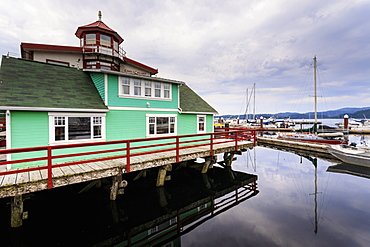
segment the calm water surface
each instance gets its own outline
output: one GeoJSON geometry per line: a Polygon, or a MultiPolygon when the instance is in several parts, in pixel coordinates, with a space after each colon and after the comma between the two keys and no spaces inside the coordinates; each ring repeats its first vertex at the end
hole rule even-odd
{"type": "MultiPolygon", "coordinates": [[[[341,171],[341,167],[331,168],[337,163],[323,159],[314,159],[308,156],[303,157],[289,152],[262,147],[257,147],[244,153],[233,162],[232,171],[217,167],[203,177],[192,169],[184,169],[179,173],[173,172],[171,181],[167,181],[164,189],[155,189],[154,184],[155,172],[135,182],[129,177],[129,185],[116,202],[110,202],[108,192],[109,184],[108,180],[101,183],[99,188],[95,187],[85,193],[76,193],[84,187],[79,185],[32,194],[25,202],[25,211],[29,211],[29,217],[20,229],[9,229],[10,206],[6,204],[7,200],[0,200],[0,228],[1,246],[126,246],[138,240],[137,246],[282,246],[369,246],[370,238],[370,169],[355,170],[357,176],[341,171]],[[244,192],[236,193],[245,187],[244,192]]],[[[351,138],[358,140],[359,136],[351,138]]]]}

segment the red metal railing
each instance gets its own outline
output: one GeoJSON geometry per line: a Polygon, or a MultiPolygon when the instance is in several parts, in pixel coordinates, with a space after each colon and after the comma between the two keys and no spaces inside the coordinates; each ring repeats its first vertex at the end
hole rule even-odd
{"type": "Polygon", "coordinates": [[[52,188],[52,169],[55,168],[93,162],[111,160],[122,158],[126,158],[126,172],[130,172],[131,168],[131,157],[170,151],[175,151],[176,157],[176,162],[180,162],[180,150],[186,148],[205,147],[209,147],[210,151],[210,156],[214,154],[215,145],[226,143],[233,143],[235,146],[235,150],[238,150],[238,142],[244,140],[254,140],[254,145],[256,145],[256,131],[244,129],[242,130],[220,129],[214,133],[208,133],[200,134],[150,138],[125,140],[74,144],[13,149],[8,149],[0,150],[0,155],[5,154],[22,154],[42,151],[46,153],[37,157],[20,159],[0,162],[0,170],[5,170],[3,166],[16,164],[24,166],[17,169],[12,169],[0,172],[0,176],[46,169],[48,176],[48,188],[52,188]],[[97,147],[102,150],[96,151],[84,151],[72,153],[72,149],[83,148],[85,147],[97,147]],[[86,157],[82,160],[64,161],[58,163],[57,160],[82,157],[86,157]],[[54,154],[55,151],[68,149],[71,150],[68,154],[54,154]],[[40,162],[44,160],[44,165],[34,167],[30,166],[31,162],[40,162]],[[90,157],[93,155],[100,155],[100,157],[90,157]],[[110,146],[115,148],[109,149],[105,146],[110,146]],[[119,148],[116,147],[118,144],[119,148]]]}

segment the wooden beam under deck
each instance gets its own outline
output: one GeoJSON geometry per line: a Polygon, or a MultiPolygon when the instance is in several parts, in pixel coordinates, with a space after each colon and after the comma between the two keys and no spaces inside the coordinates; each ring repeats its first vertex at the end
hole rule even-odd
{"type": "MultiPolygon", "coordinates": [[[[53,179],[53,187],[59,187],[109,177],[115,176],[126,173],[126,159],[116,159],[105,161],[93,162],[76,165],[54,168],[52,169],[53,179]]],[[[28,193],[44,190],[48,189],[47,169],[0,176],[0,198],[11,197],[28,193]]],[[[131,172],[143,170],[155,167],[165,166],[164,165],[176,163],[176,151],[165,152],[131,157],[131,172]]],[[[186,148],[180,151],[180,162],[210,156],[212,151],[207,147],[186,148]]],[[[220,144],[214,144],[213,154],[235,151],[235,145],[232,143],[224,143],[220,144]]],[[[238,141],[238,149],[246,149],[254,146],[253,142],[249,141],[238,141]]]]}

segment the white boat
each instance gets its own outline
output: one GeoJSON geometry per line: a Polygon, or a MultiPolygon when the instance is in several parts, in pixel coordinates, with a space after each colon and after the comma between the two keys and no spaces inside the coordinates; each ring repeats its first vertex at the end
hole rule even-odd
{"type": "Polygon", "coordinates": [[[368,148],[360,147],[356,147],[342,144],[340,145],[333,145],[327,146],[327,150],[334,156],[346,163],[363,166],[370,167],[370,149],[368,148]]]}

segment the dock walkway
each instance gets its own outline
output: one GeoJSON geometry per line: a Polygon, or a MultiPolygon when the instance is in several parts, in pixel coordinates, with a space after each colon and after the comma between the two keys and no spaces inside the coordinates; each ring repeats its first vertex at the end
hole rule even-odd
{"type": "MultiPolygon", "coordinates": [[[[126,158],[119,158],[111,160],[85,163],[81,164],[52,168],[53,188],[104,178],[115,176],[126,173],[126,158]]],[[[28,193],[44,190],[48,189],[48,178],[47,169],[38,170],[0,176],[0,198],[11,197],[28,193]]],[[[176,163],[176,151],[166,151],[161,153],[147,154],[132,157],[130,163],[130,171],[138,171],[170,164],[176,163]]],[[[184,161],[192,160],[198,158],[210,156],[211,152],[210,148],[206,146],[190,148],[181,149],[179,160],[184,161]]],[[[229,142],[220,144],[214,143],[213,154],[216,154],[235,151],[235,144],[229,142]]],[[[254,146],[253,141],[244,141],[238,141],[238,149],[246,149],[254,146]]]]}
{"type": "Polygon", "coordinates": [[[326,148],[327,144],[320,144],[307,142],[303,142],[284,140],[275,138],[263,137],[257,137],[257,141],[258,145],[263,145],[279,147],[291,148],[293,149],[309,151],[313,152],[317,152],[326,154],[330,154],[329,153],[326,148]]]}

